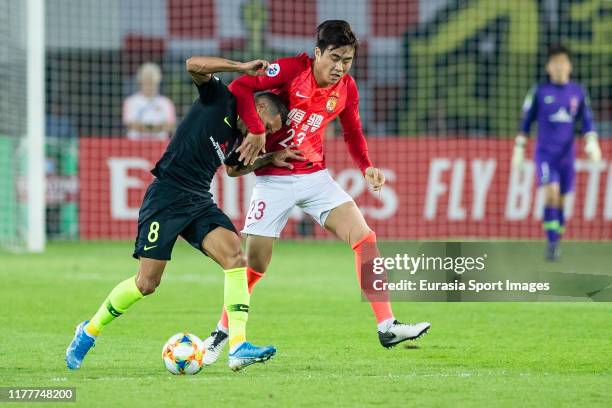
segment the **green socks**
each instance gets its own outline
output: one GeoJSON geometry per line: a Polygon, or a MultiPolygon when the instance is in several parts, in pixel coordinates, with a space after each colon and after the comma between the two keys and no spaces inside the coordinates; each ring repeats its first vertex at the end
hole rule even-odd
{"type": "Polygon", "coordinates": [[[228,314],[229,338],[230,352],[237,346],[246,341],[246,325],[248,318],[248,314],[250,298],[248,291],[248,286],[246,272],[246,267],[224,270],[225,275],[224,292],[224,304],[228,314]]]}
{"type": "Polygon", "coordinates": [[[94,336],[98,335],[106,325],[122,314],[137,301],[144,297],[136,286],[136,276],[133,276],[121,282],[113,289],[85,328],[88,333],[94,336]]]}
{"type": "MultiPolygon", "coordinates": [[[[224,304],[228,313],[230,349],[246,341],[246,325],[248,318],[248,314],[250,298],[245,267],[224,270],[225,275],[224,294],[224,304]]],[[[144,297],[137,287],[134,276],[120,283],[113,289],[85,328],[88,334],[96,336],[112,321],[123,313],[137,301],[144,297]]]]}

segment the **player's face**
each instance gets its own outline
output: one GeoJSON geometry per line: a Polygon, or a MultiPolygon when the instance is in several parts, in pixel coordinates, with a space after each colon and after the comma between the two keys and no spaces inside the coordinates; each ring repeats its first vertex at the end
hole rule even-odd
{"type": "Polygon", "coordinates": [[[271,134],[276,132],[280,130],[282,126],[280,114],[272,115],[265,110],[258,113],[266,129],[266,134],[271,134]]]}
{"type": "Polygon", "coordinates": [[[314,68],[315,77],[320,86],[328,86],[337,83],[350,69],[354,58],[355,52],[354,47],[348,45],[332,49],[332,45],[323,51],[317,47],[315,50],[315,61],[314,68]]]}
{"type": "Polygon", "coordinates": [[[552,82],[555,83],[564,84],[568,82],[572,69],[571,61],[567,55],[563,54],[559,54],[551,57],[547,63],[546,70],[552,82]]]}
{"type": "Polygon", "coordinates": [[[140,83],[141,91],[145,96],[147,96],[151,97],[157,95],[159,90],[159,83],[155,80],[157,79],[150,77],[152,76],[145,76],[141,79],[140,83]]]}
{"type": "Polygon", "coordinates": [[[258,98],[256,101],[256,109],[258,114],[266,129],[266,134],[271,134],[276,132],[281,129],[282,125],[281,120],[281,115],[277,113],[276,114],[270,113],[271,109],[268,101],[264,98],[258,98]]]}

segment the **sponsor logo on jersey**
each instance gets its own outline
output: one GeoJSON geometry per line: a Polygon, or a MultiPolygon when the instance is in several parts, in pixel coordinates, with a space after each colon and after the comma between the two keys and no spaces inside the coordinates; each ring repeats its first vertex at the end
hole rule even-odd
{"type": "Polygon", "coordinates": [[[297,96],[301,98],[311,98],[308,96],[302,95],[298,90],[296,93],[296,97],[297,96]]]}
{"type": "Polygon", "coordinates": [[[331,95],[328,99],[326,104],[326,108],[327,112],[331,113],[334,112],[335,109],[337,104],[338,99],[336,95],[331,95]]]}
{"type": "Polygon", "coordinates": [[[280,72],[280,66],[278,63],[274,63],[270,65],[269,66],[266,71],[266,75],[269,77],[273,77],[277,76],[280,72]]]}
{"type": "Polygon", "coordinates": [[[550,104],[554,102],[554,96],[552,95],[546,95],[544,98],[544,103],[546,104],[550,104]]]}
{"type": "Polygon", "coordinates": [[[222,148],[217,141],[216,142],[212,136],[210,136],[209,139],[211,142],[214,148],[216,153],[222,163],[225,159],[225,156],[222,148]]]}
{"type": "Polygon", "coordinates": [[[570,99],[570,111],[571,115],[575,115],[577,113],[578,109],[578,99],[576,96],[572,96],[570,99]]]}
{"type": "Polygon", "coordinates": [[[572,123],[572,116],[566,111],[565,107],[561,107],[557,112],[551,115],[549,115],[549,120],[550,122],[563,123],[572,123]]]}

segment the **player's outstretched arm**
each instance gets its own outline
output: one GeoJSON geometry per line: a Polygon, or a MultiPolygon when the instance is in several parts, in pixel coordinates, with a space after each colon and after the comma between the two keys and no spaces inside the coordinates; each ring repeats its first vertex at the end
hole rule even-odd
{"type": "Polygon", "coordinates": [[[290,160],[305,161],[306,159],[303,155],[303,151],[296,149],[294,145],[292,145],[282,150],[261,155],[255,160],[253,164],[245,166],[241,164],[235,165],[226,165],[227,174],[231,177],[236,177],[244,175],[256,170],[267,165],[271,164],[277,167],[283,167],[292,169],[293,165],[288,161],[290,160]]]}
{"type": "Polygon", "coordinates": [[[253,95],[256,92],[281,88],[295,78],[310,62],[308,58],[297,57],[293,58],[281,58],[269,66],[265,75],[256,77],[242,76],[236,79],[230,84],[229,88],[236,98],[237,110],[240,117],[244,122],[249,132],[244,139],[240,149],[240,161],[247,165],[253,164],[260,152],[265,152],[265,128],[256,110],[253,95]]]}
{"type": "Polygon", "coordinates": [[[365,176],[367,168],[374,167],[369,157],[367,143],[363,132],[359,112],[359,94],[356,86],[353,80],[349,76],[350,80],[347,90],[347,103],[343,111],[339,115],[343,130],[343,137],[350,155],[361,171],[365,176]]]}
{"type": "Polygon", "coordinates": [[[516,137],[511,161],[512,167],[519,168],[523,166],[525,155],[525,150],[531,126],[537,117],[538,99],[538,86],[536,85],[529,90],[523,102],[521,120],[519,128],[519,132],[516,137]]]}
{"type": "Polygon", "coordinates": [[[256,76],[263,75],[265,70],[268,66],[270,62],[263,60],[255,60],[247,62],[240,62],[218,57],[206,56],[194,56],[186,59],[186,70],[191,74],[192,78],[196,85],[200,85],[210,80],[213,73],[220,72],[240,72],[252,76],[256,76]]]}
{"type": "Polygon", "coordinates": [[[586,90],[583,90],[584,96],[579,111],[579,115],[582,125],[582,130],[584,133],[584,150],[590,160],[594,162],[599,162],[602,157],[601,149],[598,140],[598,135],[596,132],[594,122],[594,116],[590,106],[589,98],[586,90]]]}

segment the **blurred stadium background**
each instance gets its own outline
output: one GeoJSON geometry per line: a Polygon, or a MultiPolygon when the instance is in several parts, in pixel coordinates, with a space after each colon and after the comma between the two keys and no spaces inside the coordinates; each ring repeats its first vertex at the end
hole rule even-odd
{"type": "MultiPolygon", "coordinates": [[[[47,240],[133,239],[140,200],[151,178],[150,171],[168,141],[127,139],[122,119],[123,100],[138,90],[136,72],[143,62],[159,63],[163,75],[160,92],[173,102],[179,122],[196,96],[183,62],[191,55],[216,55],[238,60],[267,59],[313,51],[316,26],[325,19],[348,19],[362,42],[352,70],[360,91],[362,119],[374,163],[385,170],[389,182],[381,194],[371,194],[345,150],[339,123],[329,130],[326,144],[328,165],[339,183],[354,197],[378,235],[385,239],[539,239],[542,199],[535,191],[533,166],[514,172],[509,165],[513,137],[516,133],[523,98],[533,84],[544,79],[545,51],[551,43],[564,43],[573,51],[574,77],[589,90],[605,160],[598,166],[579,159],[576,193],[568,204],[568,238],[583,240],[612,240],[612,15],[612,0],[504,0],[304,0],[296,3],[280,0],[0,0],[0,242],[7,248],[41,250],[47,240]]],[[[254,177],[232,180],[219,172],[213,188],[219,205],[241,227],[254,177]]],[[[296,209],[283,237],[329,237],[296,209]]]]}

